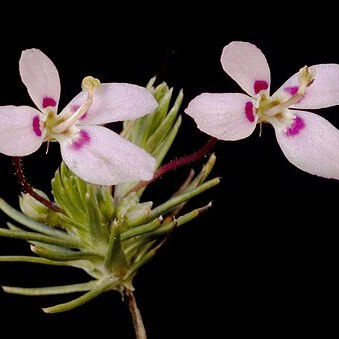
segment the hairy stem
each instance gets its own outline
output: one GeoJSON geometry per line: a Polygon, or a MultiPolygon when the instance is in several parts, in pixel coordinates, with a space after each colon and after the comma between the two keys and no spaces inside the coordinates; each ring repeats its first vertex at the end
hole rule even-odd
{"type": "Polygon", "coordinates": [[[57,206],[52,202],[39,195],[37,192],[35,192],[33,188],[29,183],[26,178],[23,170],[22,159],[21,157],[13,157],[13,163],[15,170],[15,175],[16,175],[24,193],[28,193],[30,195],[35,199],[50,209],[58,213],[62,213],[65,212],[61,208],[57,206]]]}
{"type": "Polygon", "coordinates": [[[137,184],[131,191],[136,192],[145,186],[155,181],[168,172],[182,166],[187,165],[191,163],[200,159],[211,151],[215,144],[218,140],[217,138],[211,137],[207,143],[199,150],[187,156],[184,156],[175,160],[173,160],[159,168],[155,173],[152,179],[147,181],[142,181],[137,184]]]}
{"type": "Polygon", "coordinates": [[[147,339],[146,331],[143,322],[141,314],[136,302],[136,300],[132,291],[128,290],[125,291],[125,296],[126,296],[129,309],[132,319],[136,337],[136,339],[147,339]]]}

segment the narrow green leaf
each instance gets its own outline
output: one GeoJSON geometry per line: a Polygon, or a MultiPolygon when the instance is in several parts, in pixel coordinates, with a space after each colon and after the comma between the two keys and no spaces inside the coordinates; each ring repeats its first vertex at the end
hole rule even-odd
{"type": "MultiPolygon", "coordinates": [[[[185,182],[176,193],[171,196],[173,197],[178,196],[186,192],[186,191],[194,189],[204,182],[210,173],[214,165],[216,160],[216,157],[213,153],[209,158],[206,164],[203,165],[202,169],[198,175],[197,175],[192,181],[190,177],[187,183],[185,182]]],[[[171,214],[173,216],[177,216],[187,203],[189,201],[187,200],[176,207],[171,214]]]]}
{"type": "Polygon", "coordinates": [[[24,229],[17,226],[9,222],[6,222],[7,227],[11,230],[18,231],[25,231],[24,229]]]}
{"type": "Polygon", "coordinates": [[[181,124],[182,118],[181,116],[178,116],[176,122],[170,131],[162,141],[158,144],[156,148],[152,153],[152,154],[155,158],[157,162],[157,166],[161,166],[160,165],[172,144],[177,134],[181,124]]]}
{"type": "MultiPolygon", "coordinates": [[[[189,212],[182,216],[181,216],[175,220],[176,222],[176,227],[179,227],[188,222],[194,219],[204,212],[212,206],[211,202],[205,206],[193,210],[193,211],[189,212]]],[[[147,235],[148,240],[157,239],[159,236],[164,235],[171,231],[172,231],[173,227],[172,223],[167,223],[162,225],[162,227],[147,235]]]]}
{"type": "Polygon", "coordinates": [[[132,142],[136,145],[143,148],[144,141],[145,135],[145,130],[147,127],[147,121],[146,117],[142,117],[138,119],[137,120],[133,126],[133,130],[130,134],[130,135],[132,138],[132,142]]]}
{"type": "Polygon", "coordinates": [[[97,193],[97,197],[99,208],[104,219],[104,222],[110,224],[113,218],[115,211],[115,207],[114,200],[112,196],[112,191],[111,187],[107,186],[102,186],[98,189],[97,193]]]}
{"type": "Polygon", "coordinates": [[[56,295],[61,294],[67,294],[71,293],[88,291],[92,289],[97,285],[97,281],[88,281],[90,282],[69,285],[59,286],[45,287],[27,288],[19,287],[5,286],[1,286],[6,293],[16,294],[30,296],[56,295]]]}
{"type": "Polygon", "coordinates": [[[2,229],[0,227],[0,236],[9,238],[20,239],[30,241],[30,240],[34,241],[38,241],[42,243],[51,244],[59,246],[63,246],[69,248],[80,248],[81,244],[78,242],[79,241],[62,239],[45,235],[38,234],[38,233],[22,231],[14,231],[2,229]]]}
{"type": "Polygon", "coordinates": [[[76,220],[74,220],[69,217],[65,215],[63,215],[59,217],[60,226],[65,228],[69,234],[76,235],[76,236],[81,235],[86,235],[88,234],[88,230],[86,226],[86,224],[82,224],[80,223],[76,220]]]}
{"type": "Polygon", "coordinates": [[[198,208],[176,219],[177,223],[177,227],[181,226],[186,223],[194,219],[207,210],[212,207],[212,202],[211,202],[205,206],[198,208]]]}
{"type": "Polygon", "coordinates": [[[84,212],[83,203],[79,192],[77,179],[83,182],[75,176],[67,167],[63,162],[62,162],[59,168],[56,172],[55,176],[52,180],[52,187],[54,196],[59,205],[62,206],[67,215],[73,219],[77,220],[78,222],[83,223],[86,221],[86,213],[84,212]]]}
{"type": "Polygon", "coordinates": [[[86,207],[87,208],[88,222],[87,226],[91,234],[91,240],[93,244],[106,244],[106,239],[108,239],[108,230],[106,225],[102,223],[100,212],[97,200],[92,187],[88,187],[88,190],[85,195],[86,207]]]}
{"type": "Polygon", "coordinates": [[[155,111],[150,115],[149,116],[149,126],[146,132],[147,133],[146,138],[147,136],[147,139],[158,129],[161,123],[165,118],[167,114],[172,96],[173,91],[173,87],[167,91],[159,101],[159,105],[155,111]]]}
{"type": "Polygon", "coordinates": [[[72,240],[72,238],[63,231],[58,230],[47,225],[34,220],[10,206],[7,202],[0,198],[0,209],[11,218],[21,224],[32,230],[37,231],[37,232],[67,240],[72,240]]]}
{"type": "Polygon", "coordinates": [[[157,86],[154,90],[154,94],[153,94],[156,100],[159,102],[164,95],[169,91],[169,88],[165,82],[163,82],[157,86]]]}
{"type": "Polygon", "coordinates": [[[55,261],[49,260],[44,258],[27,256],[0,256],[0,262],[22,262],[40,264],[47,265],[64,266],[68,266],[68,263],[55,261]]]}
{"type": "Polygon", "coordinates": [[[64,261],[87,260],[99,260],[104,258],[99,255],[94,253],[88,252],[77,252],[66,249],[52,250],[51,249],[39,246],[31,246],[31,250],[36,254],[44,258],[55,261],[64,261]]]}
{"type": "Polygon", "coordinates": [[[163,244],[163,241],[153,248],[145,254],[135,263],[134,263],[133,267],[129,270],[124,278],[124,280],[129,280],[138,272],[139,268],[140,268],[153,258],[163,244]]]}
{"type": "Polygon", "coordinates": [[[161,226],[161,224],[162,218],[156,218],[156,219],[146,224],[145,224],[129,229],[121,234],[121,239],[124,240],[137,236],[142,235],[146,233],[151,232],[155,230],[161,226]]]}
{"type": "Polygon", "coordinates": [[[216,161],[216,157],[214,153],[212,154],[211,154],[206,164],[204,164],[202,169],[198,175],[193,179],[189,188],[193,188],[197,187],[200,183],[204,182],[212,170],[214,166],[216,161]]]}
{"type": "Polygon", "coordinates": [[[176,197],[172,198],[171,199],[152,210],[148,217],[146,221],[149,220],[156,218],[161,215],[164,215],[183,202],[192,198],[211,188],[220,183],[220,179],[218,178],[214,178],[202,184],[198,187],[194,189],[192,189],[176,197]]]}
{"type": "Polygon", "coordinates": [[[42,309],[46,313],[57,313],[71,310],[84,304],[89,301],[93,299],[102,293],[111,288],[114,288],[115,284],[112,280],[104,280],[102,281],[97,283],[96,286],[91,289],[91,290],[80,297],[73,300],[69,302],[63,303],[52,307],[44,308],[42,309]]]}
{"type": "Polygon", "coordinates": [[[177,225],[177,220],[175,219],[169,222],[160,224],[161,226],[154,230],[144,234],[143,236],[133,240],[129,246],[126,246],[125,252],[129,257],[137,255],[137,259],[140,258],[140,254],[147,252],[149,248],[153,246],[155,242],[159,240],[159,236],[161,236],[173,230],[177,225]],[[164,228],[167,231],[163,231],[164,228]]]}
{"type": "Polygon", "coordinates": [[[156,76],[155,76],[151,78],[148,82],[146,86],[146,89],[153,94],[154,92],[154,88],[153,86],[156,80],[156,76]]]}
{"type": "Polygon", "coordinates": [[[151,153],[152,153],[159,143],[168,133],[172,128],[177,117],[179,108],[183,98],[182,90],[179,94],[177,99],[174,105],[166,116],[162,117],[161,116],[161,120],[159,120],[157,128],[154,132],[148,139],[146,145],[146,150],[151,153]]]}

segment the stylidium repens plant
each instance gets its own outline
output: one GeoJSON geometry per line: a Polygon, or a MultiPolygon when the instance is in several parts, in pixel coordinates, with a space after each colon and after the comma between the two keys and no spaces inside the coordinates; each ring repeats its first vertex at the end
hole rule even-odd
{"type": "Polygon", "coordinates": [[[2,286],[5,292],[31,296],[62,294],[71,294],[68,302],[42,309],[49,314],[73,309],[108,291],[116,291],[124,295],[129,305],[137,338],[146,338],[146,334],[133,293],[133,280],[139,269],[153,257],[173,230],[193,219],[210,207],[210,202],[203,207],[186,210],[185,205],[189,200],[218,184],[219,178],[207,180],[216,160],[213,153],[197,176],[192,170],[187,178],[181,179],[180,185],[167,200],[155,207],[152,201],[143,201],[142,196],[149,183],[169,170],[196,160],[207,152],[214,143],[212,138],[208,146],[190,156],[180,158],[162,167],[162,162],[177,134],[181,123],[181,117],[178,113],[183,97],[181,91],[172,104],[172,91],[164,82],[154,88],[154,78],[148,84],[147,89],[127,84],[100,84],[99,80],[89,77],[83,78],[82,91],[61,113],[57,114],[60,86],[58,73],[53,63],[41,51],[35,49],[23,51],[20,61],[20,75],[38,109],[25,106],[0,106],[0,152],[14,157],[17,175],[26,193],[20,194],[20,212],[0,198],[0,209],[11,219],[5,227],[0,228],[0,236],[28,241],[33,256],[1,256],[0,262],[17,262],[74,267],[85,271],[89,277],[87,281],[65,286],[50,286],[33,288],[2,286]],[[60,143],[63,161],[51,182],[53,198],[51,202],[45,193],[32,188],[24,176],[20,157],[36,151],[44,141],[49,142],[56,141],[60,143]],[[120,136],[100,124],[124,120],[120,136]],[[73,292],[82,292],[81,296],[72,297],[73,292]]]}
{"type": "Polygon", "coordinates": [[[70,294],[69,302],[43,308],[47,314],[71,310],[108,291],[116,291],[125,296],[132,316],[136,338],[146,339],[146,332],[133,293],[133,280],[139,269],[154,256],[172,231],[195,218],[211,206],[210,202],[203,207],[187,210],[186,202],[218,184],[219,178],[207,179],[217,159],[213,153],[196,176],[193,170],[168,199],[156,207],[152,201],[143,201],[143,193],[148,186],[165,173],[179,166],[187,165],[207,154],[217,140],[239,140],[252,134],[257,124],[268,123],[274,127],[278,143],[289,161],[302,170],[322,177],[339,179],[339,131],[325,119],[306,110],[339,105],[339,64],[322,64],[303,68],[274,93],[270,95],[270,72],[265,56],[257,47],[250,43],[235,41],[224,48],[221,58],[223,69],[248,93],[204,93],[193,99],[185,110],[196,122],[199,129],[213,136],[199,151],[166,164],[162,163],[176,136],[181,123],[179,110],[183,97],[182,91],[172,100],[173,91],[164,83],[154,87],[155,79],[151,80],[146,88],[128,84],[103,83],[92,77],[85,77],[82,83],[82,91],[58,115],[57,111],[60,92],[60,82],[58,72],[50,59],[37,49],[26,50],[22,54],[19,65],[21,78],[37,108],[25,106],[0,106],[0,153],[12,156],[17,176],[23,188],[19,201],[21,212],[0,198],[0,209],[12,220],[0,229],[0,236],[28,241],[33,254],[29,256],[1,256],[0,262],[21,262],[74,267],[85,271],[89,277],[87,281],[65,286],[50,286],[33,288],[2,286],[5,292],[33,296],[59,294],[70,294]],[[43,142],[59,142],[63,161],[52,180],[52,200],[43,192],[32,188],[24,176],[21,158],[36,151],[43,142]],[[123,129],[119,135],[101,125],[123,120],[123,129]],[[73,292],[81,292],[80,296],[72,297],[73,292]]]}

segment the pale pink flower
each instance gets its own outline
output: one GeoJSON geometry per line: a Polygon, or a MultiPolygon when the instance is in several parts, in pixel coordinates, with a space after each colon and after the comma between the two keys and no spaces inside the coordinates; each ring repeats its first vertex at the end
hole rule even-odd
{"type": "Polygon", "coordinates": [[[269,123],[273,125],[277,140],[284,154],[291,163],[302,170],[322,177],[339,179],[339,131],[329,122],[318,115],[299,109],[315,109],[339,105],[339,64],[321,64],[309,67],[304,67],[271,96],[269,92],[270,88],[270,72],[268,64],[264,55],[257,47],[250,43],[237,41],[229,44],[223,50],[221,61],[223,68],[228,75],[235,80],[248,95],[237,93],[216,94],[204,93],[193,99],[185,111],[189,115],[194,118],[199,129],[219,139],[226,140],[237,140],[245,138],[252,134],[257,123],[269,123]]]}
{"type": "Polygon", "coordinates": [[[106,83],[100,84],[99,80],[89,77],[84,78],[82,85],[83,91],[72,100],[59,115],[57,111],[60,94],[60,81],[58,72],[52,61],[38,49],[30,49],[22,52],[19,64],[21,78],[27,89],[30,96],[38,109],[26,106],[0,106],[0,152],[10,156],[24,156],[35,152],[44,141],[56,141],[60,143],[62,157],[67,166],[77,175],[87,181],[95,184],[110,185],[133,180],[148,180],[152,178],[155,167],[155,159],[146,152],[107,128],[97,125],[124,120],[132,120],[152,112],[157,106],[157,102],[149,92],[144,88],[134,85],[122,83],[106,83]]]}

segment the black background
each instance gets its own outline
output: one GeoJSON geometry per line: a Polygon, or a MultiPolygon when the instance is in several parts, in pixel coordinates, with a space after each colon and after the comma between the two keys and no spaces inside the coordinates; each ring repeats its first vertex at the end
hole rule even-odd
{"type": "MultiPolygon", "coordinates": [[[[213,208],[200,217],[174,233],[155,259],[142,269],[135,280],[136,294],[150,338],[225,338],[251,337],[255,335],[273,338],[279,335],[303,335],[318,333],[320,337],[327,337],[328,332],[337,331],[335,310],[338,304],[337,280],[336,275],[338,260],[337,239],[339,183],[306,174],[289,163],[279,149],[271,126],[264,126],[262,137],[257,129],[250,138],[236,142],[219,142],[215,149],[218,159],[213,175],[222,177],[221,184],[191,202],[188,207],[198,207],[213,200],[213,208]]],[[[87,75],[97,76],[102,82],[127,82],[145,86],[149,78],[157,74],[178,92],[183,87],[185,95],[183,108],[200,92],[235,92],[241,90],[223,71],[219,61],[223,46],[234,40],[250,41],[260,47],[271,65],[272,91],[303,66],[321,63],[339,63],[339,54],[335,14],[324,4],[320,9],[281,7],[267,11],[258,4],[253,8],[195,8],[186,13],[179,6],[170,11],[163,3],[153,15],[144,15],[136,9],[108,11],[103,7],[85,10],[84,17],[78,13],[61,13],[60,17],[49,16],[39,21],[32,17],[15,19],[20,33],[14,33],[13,24],[3,27],[3,42],[0,58],[0,104],[30,105],[31,101],[19,77],[18,60],[23,49],[35,47],[47,54],[58,68],[62,84],[61,107],[78,93],[82,78],[87,75]]],[[[66,301],[68,297],[28,297],[8,295],[0,291],[1,331],[9,330],[13,337],[29,333],[39,338],[46,337],[48,332],[65,337],[78,337],[91,333],[117,338],[134,338],[127,308],[118,294],[108,293],[78,309],[64,314],[46,315],[39,308],[66,301]]],[[[29,286],[42,286],[84,281],[88,277],[76,270],[17,264],[0,264],[0,283],[4,285],[29,286]]],[[[26,172],[33,185],[49,193],[49,182],[61,161],[57,145],[52,145],[48,156],[43,149],[25,159],[26,172]]],[[[185,115],[182,128],[166,160],[193,152],[205,143],[208,137],[196,129],[194,122],[185,115]]],[[[11,159],[0,154],[0,195],[15,205],[20,191],[12,172],[11,159]]],[[[145,197],[159,203],[168,197],[188,173],[187,167],[170,174],[152,187],[145,197]]],[[[0,239],[0,254],[28,254],[28,245],[16,240],[0,239]]],[[[339,127],[339,112],[337,107],[318,112],[339,127]]],[[[192,165],[198,170],[200,162],[192,165]]],[[[2,223],[7,219],[1,214],[2,223]]]]}

